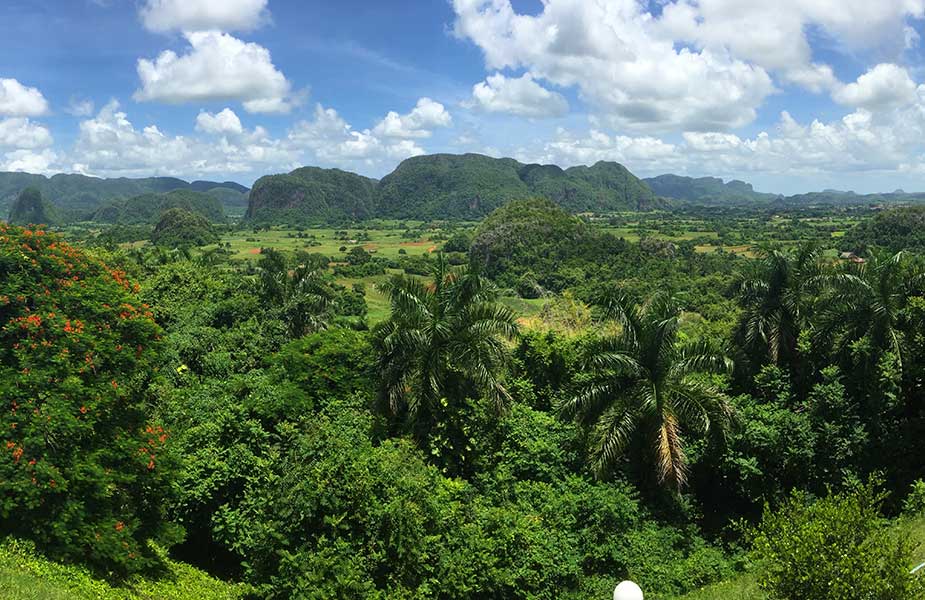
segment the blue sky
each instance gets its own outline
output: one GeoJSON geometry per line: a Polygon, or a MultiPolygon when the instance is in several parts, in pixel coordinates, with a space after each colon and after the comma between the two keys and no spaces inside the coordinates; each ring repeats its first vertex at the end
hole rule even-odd
{"type": "Polygon", "coordinates": [[[121,176],[169,175],[251,182],[258,177],[306,164],[345,168],[378,178],[409,156],[435,152],[475,152],[567,166],[615,159],[643,177],[667,172],[745,179],[761,190],[790,193],[826,188],[866,191],[925,190],[925,97],[922,34],[925,0],[780,0],[771,6],[743,0],[423,0],[410,1],[184,0],[7,0],[0,5],[0,21],[8,25],[0,41],[0,170],[121,176]]]}

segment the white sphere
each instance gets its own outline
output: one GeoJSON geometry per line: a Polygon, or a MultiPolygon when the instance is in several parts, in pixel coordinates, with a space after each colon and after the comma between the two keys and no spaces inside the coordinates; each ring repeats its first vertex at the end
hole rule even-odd
{"type": "Polygon", "coordinates": [[[614,600],[643,600],[644,597],[641,588],[636,584],[630,581],[622,581],[616,588],[613,595],[614,600]]]}

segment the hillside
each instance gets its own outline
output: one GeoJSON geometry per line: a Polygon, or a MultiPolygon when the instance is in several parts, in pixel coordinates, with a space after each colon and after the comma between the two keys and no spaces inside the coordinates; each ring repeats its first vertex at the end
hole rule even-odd
{"type": "Polygon", "coordinates": [[[0,214],[5,215],[15,199],[25,188],[33,187],[40,191],[45,199],[57,208],[62,221],[66,222],[87,219],[103,206],[118,201],[146,194],[158,194],[178,190],[186,190],[208,192],[214,195],[234,213],[234,206],[241,207],[246,205],[248,189],[233,182],[222,183],[198,181],[191,184],[179,179],[167,177],[156,177],[136,179],[123,178],[105,179],[75,174],[58,174],[51,177],[17,172],[0,172],[0,214]]]}
{"type": "Polygon", "coordinates": [[[709,177],[696,178],[667,174],[642,180],[659,196],[671,199],[705,204],[720,203],[724,204],[737,203],[768,202],[777,199],[779,195],[756,192],[751,184],[736,180],[725,182],[721,178],[709,177]]]}
{"type": "Polygon", "coordinates": [[[10,223],[19,225],[38,224],[57,224],[58,218],[55,209],[45,200],[38,189],[32,187],[24,189],[14,202],[10,211],[9,218],[10,223]]]}
{"type": "Polygon", "coordinates": [[[176,190],[161,194],[152,193],[136,196],[122,202],[115,202],[102,207],[92,215],[92,220],[103,223],[128,225],[139,224],[156,224],[166,210],[177,208],[198,214],[211,222],[224,222],[226,218],[221,202],[214,195],[186,190],[176,190]]]}
{"type": "Polygon", "coordinates": [[[258,180],[251,191],[245,219],[259,223],[277,223],[300,224],[358,220],[374,217],[376,186],[375,180],[337,169],[324,169],[313,167],[304,167],[285,175],[266,176],[258,180]]]}
{"type": "Polygon", "coordinates": [[[575,167],[565,170],[553,165],[525,165],[509,158],[498,159],[476,154],[456,155],[438,154],[407,159],[379,182],[336,169],[303,168],[288,174],[264,177],[255,184],[246,218],[259,223],[295,223],[302,224],[356,220],[365,218],[478,220],[509,201],[533,197],[548,198],[570,212],[606,212],[622,210],[646,210],[659,207],[659,201],[647,186],[620,164],[602,161],[591,167],[575,167]]]}

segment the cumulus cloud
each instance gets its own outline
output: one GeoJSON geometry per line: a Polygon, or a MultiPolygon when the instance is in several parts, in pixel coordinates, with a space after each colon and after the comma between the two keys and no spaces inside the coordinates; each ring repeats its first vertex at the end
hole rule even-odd
{"type": "Polygon", "coordinates": [[[833,98],[839,103],[855,107],[860,107],[872,110],[889,108],[915,102],[917,87],[905,69],[894,64],[879,64],[860,76],[855,82],[844,86],[833,93],[833,98]]]}
{"type": "Polygon", "coordinates": [[[568,102],[561,94],[548,90],[534,80],[532,74],[528,72],[518,78],[509,78],[499,73],[490,76],[483,82],[476,84],[473,88],[472,99],[465,106],[495,113],[505,113],[523,117],[537,118],[562,116],[568,112],[568,102]]]}
{"type": "Polygon", "coordinates": [[[147,29],[154,32],[219,30],[224,31],[249,31],[259,27],[269,20],[269,13],[267,9],[268,0],[146,0],[140,11],[141,21],[147,29]]]}
{"type": "Polygon", "coordinates": [[[585,135],[575,133],[559,127],[553,139],[546,142],[537,153],[523,148],[516,152],[518,158],[527,162],[552,163],[564,166],[591,165],[599,161],[614,161],[630,165],[638,169],[665,168],[677,157],[678,149],[675,145],[654,137],[646,136],[636,137],[621,135],[611,135],[601,130],[593,129],[585,135]]]}
{"type": "Polygon", "coordinates": [[[0,120],[0,147],[27,149],[44,148],[53,145],[53,138],[50,131],[44,126],[36,123],[27,118],[11,118],[0,120]]]}
{"type": "Polygon", "coordinates": [[[374,127],[373,133],[378,136],[393,138],[427,138],[431,136],[431,129],[438,127],[448,127],[452,125],[452,118],[443,105],[429,98],[425,97],[419,99],[414,109],[409,114],[401,115],[391,110],[383,120],[374,127]]]}
{"type": "Polygon", "coordinates": [[[241,101],[245,110],[254,113],[288,113],[293,103],[291,84],[272,62],[270,52],[258,44],[244,42],[230,35],[214,31],[185,33],[190,46],[189,51],[182,56],[170,50],[164,51],[155,60],[139,59],[137,67],[142,86],[133,97],[138,101],[157,101],[175,104],[193,102],[232,100],[241,101]]]}
{"type": "MultiPolygon", "coordinates": [[[[250,132],[243,129],[239,135],[232,137],[224,136],[217,140],[168,135],[154,124],[138,129],[130,121],[117,102],[113,101],[102,108],[95,117],[81,122],[79,135],[71,157],[72,170],[103,176],[149,176],[153,174],[184,176],[206,176],[213,174],[256,173],[294,168],[300,161],[299,156],[285,141],[272,139],[266,131],[259,127],[250,132]]],[[[219,122],[223,120],[220,113],[214,116],[219,122]]]]}
{"type": "MultiPolygon", "coordinates": [[[[355,130],[333,109],[317,104],[312,119],[299,122],[291,130],[288,137],[290,143],[304,151],[307,158],[314,164],[360,170],[364,172],[388,170],[395,162],[426,153],[413,139],[404,139],[398,135],[385,135],[386,128],[377,126],[379,133],[369,129],[360,131],[355,130]]],[[[409,127],[406,122],[404,129],[392,129],[391,133],[421,132],[419,128],[447,122],[442,105],[423,98],[427,101],[422,105],[426,108],[415,117],[415,127],[409,127]],[[429,115],[429,121],[423,115],[429,115]],[[436,109],[435,104],[441,108],[436,109]]],[[[421,101],[415,110],[422,107],[421,101]]],[[[417,135],[408,137],[422,137],[417,135]]]]}
{"type": "Polygon", "coordinates": [[[201,132],[213,134],[224,134],[239,135],[244,132],[242,124],[236,113],[229,108],[225,108],[220,112],[215,114],[205,111],[200,112],[196,121],[196,130],[201,132]]]}
{"type": "Polygon", "coordinates": [[[498,70],[525,68],[535,77],[562,87],[577,87],[581,96],[601,118],[608,119],[615,127],[666,131],[679,128],[708,130],[743,126],[755,119],[757,109],[775,88],[769,75],[763,68],[735,58],[725,51],[681,48],[655,28],[652,17],[638,2],[627,0],[612,2],[577,0],[548,0],[538,15],[518,14],[508,0],[452,0],[457,17],[453,31],[458,37],[471,40],[482,50],[487,68],[498,70]]]}
{"type": "Polygon", "coordinates": [[[0,78],[0,116],[23,117],[33,117],[45,115],[49,112],[48,102],[43,95],[37,88],[25,86],[15,79],[0,78]]]}
{"type": "Polygon", "coordinates": [[[23,149],[10,152],[5,154],[0,161],[0,171],[21,172],[25,172],[37,174],[50,174],[61,171],[57,166],[58,156],[53,150],[47,149],[40,151],[27,150],[23,149]]]}

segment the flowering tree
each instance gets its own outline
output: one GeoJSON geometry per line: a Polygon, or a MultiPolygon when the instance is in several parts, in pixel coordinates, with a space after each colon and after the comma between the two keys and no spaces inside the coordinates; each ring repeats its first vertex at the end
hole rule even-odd
{"type": "Polygon", "coordinates": [[[168,433],[146,418],[145,391],[157,368],[159,330],[148,307],[135,301],[136,288],[122,272],[114,270],[41,229],[14,228],[0,222],[0,532],[32,538],[51,553],[88,562],[107,571],[130,572],[142,568],[152,559],[147,540],[172,533],[161,513],[172,467],[164,448],[168,433]]]}

